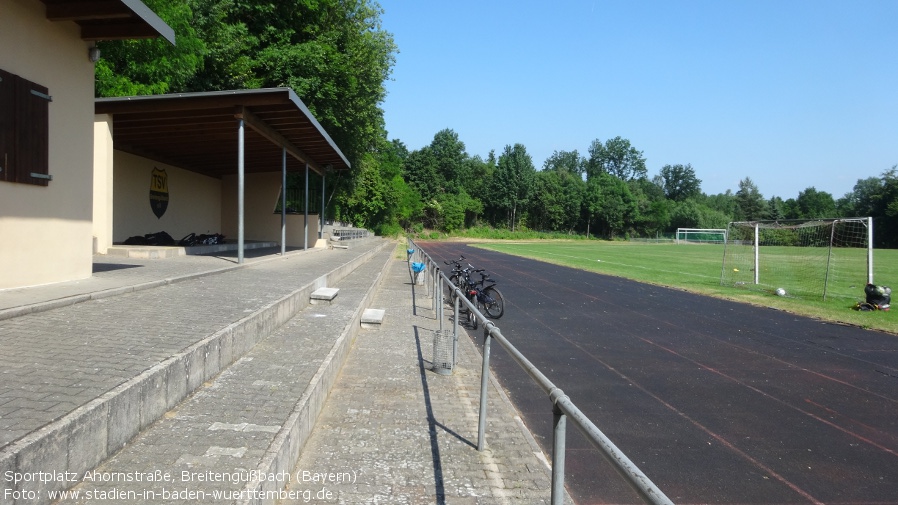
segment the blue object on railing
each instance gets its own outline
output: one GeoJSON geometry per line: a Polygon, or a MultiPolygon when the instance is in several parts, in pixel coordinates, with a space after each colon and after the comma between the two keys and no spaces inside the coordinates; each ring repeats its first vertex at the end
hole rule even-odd
{"type": "Polygon", "coordinates": [[[413,253],[414,255],[415,250],[416,249],[407,249],[407,252],[410,257],[413,253]]]}
{"type": "Polygon", "coordinates": [[[413,262],[412,264],[412,268],[415,273],[419,273],[423,271],[424,271],[426,265],[422,262],[413,262]]]}

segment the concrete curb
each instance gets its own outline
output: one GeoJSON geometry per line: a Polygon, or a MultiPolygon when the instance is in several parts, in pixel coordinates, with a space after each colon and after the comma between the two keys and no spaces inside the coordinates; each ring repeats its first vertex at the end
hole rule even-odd
{"type": "MultiPolygon", "coordinates": [[[[372,302],[386,272],[394,258],[391,253],[362,300],[307,387],[295,405],[290,415],[270,445],[257,468],[260,474],[285,473],[292,472],[325,404],[328,396],[336,381],[340,371],[348,356],[353,343],[361,328],[361,316],[367,306],[372,302]]],[[[276,494],[282,484],[270,480],[266,481],[257,480],[247,483],[244,496],[248,497],[240,505],[272,504],[276,502],[250,498],[254,496],[263,496],[268,493],[276,494]]]]}
{"type": "MultiPolygon", "coordinates": [[[[311,292],[320,287],[336,283],[393,242],[385,241],[278,300],[210,335],[55,421],[13,442],[0,452],[0,475],[13,474],[36,475],[40,472],[64,475],[68,472],[78,480],[87,472],[122,448],[128,441],[180,402],[206,381],[217,375],[308,304],[311,292]]],[[[47,482],[21,482],[15,486],[15,492],[35,492],[39,499],[28,503],[48,503],[48,492],[65,490],[73,483],[54,479],[47,482]]],[[[176,281],[207,275],[218,271],[208,271],[180,277],[176,281]]],[[[254,262],[225,269],[240,268],[259,263],[254,262]]],[[[0,498],[0,504],[14,503],[0,498]]]]}

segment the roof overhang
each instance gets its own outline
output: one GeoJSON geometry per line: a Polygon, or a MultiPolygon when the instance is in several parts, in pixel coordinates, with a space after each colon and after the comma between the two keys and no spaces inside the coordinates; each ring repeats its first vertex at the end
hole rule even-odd
{"type": "Polygon", "coordinates": [[[238,173],[238,122],[244,120],[244,169],[246,173],[280,171],[283,166],[283,151],[287,152],[287,171],[304,171],[306,163],[321,175],[327,170],[349,170],[350,163],[296,94],[289,88],[263,89],[157,95],[96,99],[94,112],[112,116],[113,148],[216,178],[238,173]]]}
{"type": "Polygon", "coordinates": [[[73,21],[81,27],[81,38],[86,41],[130,39],[140,39],[162,37],[175,45],[175,32],[165,22],[142,2],[138,0],[40,0],[46,5],[46,18],[51,21],[73,21]]]}

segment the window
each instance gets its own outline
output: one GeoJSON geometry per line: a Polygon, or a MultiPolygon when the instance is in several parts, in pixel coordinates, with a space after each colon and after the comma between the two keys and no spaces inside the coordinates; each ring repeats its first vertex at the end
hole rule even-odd
{"type": "Polygon", "coordinates": [[[53,99],[49,96],[47,88],[0,69],[0,181],[47,186],[52,178],[49,174],[49,102],[53,99]]]}

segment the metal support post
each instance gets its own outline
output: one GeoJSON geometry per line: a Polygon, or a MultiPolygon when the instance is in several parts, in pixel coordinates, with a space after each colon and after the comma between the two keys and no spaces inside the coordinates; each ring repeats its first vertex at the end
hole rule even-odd
{"type": "Polygon", "coordinates": [[[244,154],[245,148],[244,133],[244,120],[241,118],[238,123],[238,214],[238,264],[244,264],[244,204],[245,182],[245,175],[244,154]]]}
{"type": "Polygon", "coordinates": [[[458,296],[453,296],[454,301],[453,330],[453,365],[457,365],[458,345],[458,335],[459,313],[459,308],[460,301],[458,296]]]}
{"type": "Polygon", "coordinates": [[[566,416],[557,405],[553,405],[553,441],[552,466],[551,505],[562,505],[564,500],[565,459],[566,443],[566,416]]]}
{"type": "Polygon", "coordinates": [[[304,209],[304,250],[308,250],[308,230],[309,208],[309,165],[307,162],[305,165],[305,179],[304,198],[305,202],[304,209]]]}
{"type": "Polygon", "coordinates": [[[319,218],[320,224],[318,238],[323,239],[324,238],[325,216],[325,203],[326,171],[322,169],[321,182],[322,189],[321,196],[321,210],[319,218]]]}
{"type": "Polygon", "coordinates": [[[492,324],[488,322],[484,327],[483,359],[482,364],[481,384],[479,414],[478,429],[477,451],[482,451],[485,447],[485,434],[487,415],[487,398],[489,379],[489,364],[491,336],[490,331],[492,324]]]}
{"type": "Polygon", "coordinates": [[[873,274],[873,218],[868,216],[867,221],[867,279],[869,284],[873,284],[874,279],[873,274]]]}
{"type": "Polygon", "coordinates": [[[755,222],[754,229],[754,283],[755,285],[759,284],[759,225],[755,222]]]}
{"type": "MultiPolygon", "coordinates": [[[[441,317],[441,313],[440,309],[442,304],[437,302],[438,294],[438,290],[441,285],[441,279],[439,276],[439,268],[434,266],[433,269],[433,299],[432,301],[433,305],[433,309],[437,317],[441,317]]],[[[442,321],[440,321],[440,329],[442,329],[442,321]]]]}
{"type": "Polygon", "coordinates": [[[444,304],[442,303],[443,281],[442,277],[439,274],[439,268],[437,268],[437,272],[438,290],[435,300],[438,296],[440,299],[437,303],[437,311],[439,319],[439,328],[442,332],[443,328],[444,304]]]}
{"type": "Polygon", "coordinates": [[[281,255],[284,256],[286,252],[286,218],[287,196],[286,188],[287,182],[286,168],[287,160],[287,154],[285,146],[282,150],[282,191],[281,198],[282,202],[281,219],[281,255]]]}

